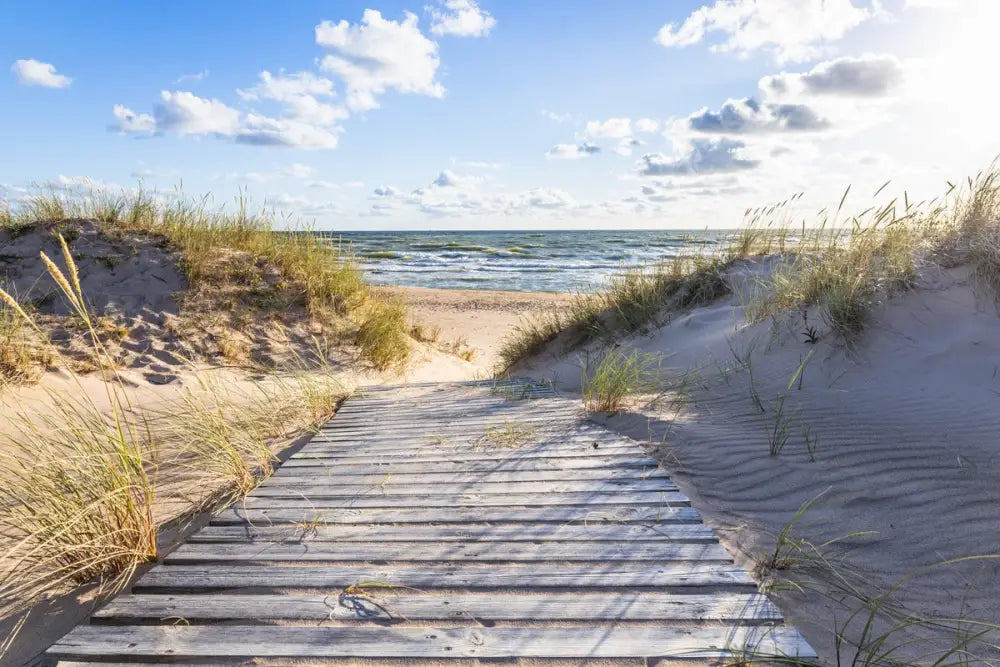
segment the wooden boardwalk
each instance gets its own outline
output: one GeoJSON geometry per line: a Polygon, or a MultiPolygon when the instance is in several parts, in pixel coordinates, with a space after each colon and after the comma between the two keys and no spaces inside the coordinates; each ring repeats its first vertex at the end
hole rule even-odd
{"type": "Polygon", "coordinates": [[[812,649],[758,590],[746,571],[735,565],[685,497],[637,443],[583,421],[578,404],[540,386],[516,380],[502,385],[471,383],[372,387],[347,401],[329,424],[242,503],[223,511],[121,595],[49,649],[48,658],[75,663],[108,663],[401,664],[490,661],[567,664],[702,664],[730,656],[814,656],[812,649]]]}

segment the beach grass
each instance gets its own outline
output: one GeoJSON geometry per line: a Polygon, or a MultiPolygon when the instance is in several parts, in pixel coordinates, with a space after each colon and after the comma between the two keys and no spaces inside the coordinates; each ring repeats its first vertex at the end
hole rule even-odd
{"type": "Polygon", "coordinates": [[[241,301],[221,298],[227,289],[240,290],[251,307],[278,312],[286,311],[290,305],[302,304],[311,319],[336,331],[356,330],[373,317],[383,317],[380,345],[363,347],[361,357],[379,367],[387,356],[386,345],[397,346],[388,356],[396,360],[408,357],[405,330],[387,335],[384,327],[404,326],[388,309],[370,305],[376,298],[363,278],[362,271],[351,250],[286,220],[287,231],[277,229],[275,216],[267,210],[253,211],[247,197],[240,195],[231,207],[215,207],[208,196],[193,201],[176,192],[170,197],[140,188],[133,190],[92,190],[89,194],[76,196],[61,194],[54,188],[42,191],[18,205],[15,211],[5,206],[0,217],[0,228],[14,235],[41,223],[51,224],[56,233],[71,234],[74,223],[94,220],[107,235],[145,235],[159,240],[178,253],[180,265],[190,285],[185,298],[207,300],[212,309],[233,307],[241,301]]]}
{"type": "MultiPolygon", "coordinates": [[[[68,392],[47,391],[43,407],[15,409],[0,440],[0,615],[22,612],[42,597],[84,584],[96,583],[99,593],[112,594],[128,581],[139,565],[157,558],[157,536],[164,519],[156,513],[164,495],[197,499],[180,513],[191,513],[244,495],[273,470],[273,443],[316,428],[328,419],[347,392],[329,370],[320,373],[311,365],[264,377],[241,395],[208,376],[196,375],[196,388],[185,391],[179,403],[143,410],[131,401],[129,382],[118,373],[103,344],[97,319],[89,312],[77,268],[66,241],[60,236],[63,266],[42,254],[49,272],[86,331],[102,380],[103,396],[91,395],[82,385],[68,392]]],[[[37,329],[29,313],[8,293],[0,289],[0,298],[26,327],[37,329]]]]}
{"type": "MultiPolygon", "coordinates": [[[[831,636],[836,664],[863,667],[959,667],[994,664],[1000,652],[1000,624],[968,617],[964,609],[954,616],[919,614],[908,608],[902,599],[908,584],[929,572],[978,562],[986,565],[1000,558],[1000,554],[988,553],[942,560],[916,570],[886,586],[878,586],[870,581],[868,567],[851,561],[851,546],[877,535],[872,532],[856,532],[817,542],[798,536],[797,532],[810,510],[827,495],[829,488],[802,504],[773,539],[774,547],[746,554],[755,562],[754,573],[765,591],[772,595],[809,595],[824,599],[831,610],[832,622],[826,629],[831,636]]],[[[763,656],[754,656],[766,663],[763,656]]]]}
{"type": "Polygon", "coordinates": [[[627,399],[634,394],[651,393],[657,390],[660,384],[660,375],[662,368],[662,360],[660,356],[651,354],[642,354],[634,350],[630,353],[617,349],[610,349],[601,353],[596,360],[581,369],[581,393],[585,410],[592,412],[616,413],[625,408],[627,399]]]}
{"type": "MultiPolygon", "coordinates": [[[[152,513],[155,494],[155,443],[145,421],[135,413],[121,377],[101,363],[108,408],[103,410],[85,391],[71,397],[50,392],[49,410],[42,412],[22,412],[13,417],[14,433],[7,435],[0,464],[0,534],[13,545],[0,561],[4,564],[0,574],[0,606],[21,605],[68,583],[81,584],[100,577],[114,589],[121,585],[138,565],[156,557],[156,531],[152,513]]],[[[65,242],[60,236],[65,270],[43,254],[47,269],[87,331],[96,355],[107,355],[86,305],[75,263],[65,242]]],[[[0,297],[14,309],[12,296],[0,289],[0,297]]],[[[35,326],[25,311],[15,309],[28,326],[35,326]]]]}
{"type": "Polygon", "coordinates": [[[411,352],[410,348],[405,306],[400,299],[372,299],[367,303],[366,311],[361,320],[355,340],[362,356],[378,369],[402,368],[410,357],[411,352]]]}
{"type": "Polygon", "coordinates": [[[495,374],[502,375],[521,360],[539,353],[550,343],[561,337],[561,351],[567,351],[597,341],[609,341],[665,323],[663,315],[673,309],[685,309],[707,304],[728,293],[729,289],[722,277],[724,262],[711,258],[696,257],[665,261],[652,266],[625,269],[611,276],[607,284],[593,292],[576,294],[570,303],[557,311],[550,311],[522,321],[501,342],[495,374]]]}
{"type": "Polygon", "coordinates": [[[28,306],[16,300],[13,296],[8,294],[9,302],[0,297],[0,389],[7,385],[20,384],[36,380],[53,359],[53,353],[44,334],[27,325],[21,314],[28,306]]]}
{"type": "MultiPolygon", "coordinates": [[[[549,348],[560,354],[599,340],[606,344],[669,322],[672,314],[711,303],[732,291],[725,274],[740,261],[771,256],[776,259],[771,273],[759,278],[743,309],[748,322],[757,322],[780,312],[816,306],[832,332],[849,345],[855,343],[869,325],[872,308],[889,294],[913,287],[928,264],[945,268],[970,263],[982,292],[1000,304],[1000,165],[995,163],[960,186],[950,184],[944,196],[925,202],[911,202],[906,194],[851,215],[841,215],[852,188],[845,190],[836,209],[821,211],[812,223],[795,224],[791,212],[801,193],[772,206],[747,210],[740,227],[713,255],[674,259],[649,266],[623,269],[592,293],[580,293],[569,307],[525,320],[504,339],[495,373],[502,376],[519,362],[549,348]]],[[[889,184],[884,184],[874,192],[877,198],[889,184]]]]}

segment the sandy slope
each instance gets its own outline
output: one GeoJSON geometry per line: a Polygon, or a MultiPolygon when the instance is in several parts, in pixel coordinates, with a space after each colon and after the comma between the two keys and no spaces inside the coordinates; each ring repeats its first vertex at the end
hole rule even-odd
{"type": "MultiPolygon", "coordinates": [[[[816,543],[858,531],[874,531],[874,535],[846,540],[843,570],[868,587],[886,587],[918,571],[897,596],[910,610],[930,616],[971,618],[1000,624],[1000,559],[977,560],[944,567],[930,567],[947,559],[1000,552],[1000,321],[992,304],[977,300],[962,269],[927,277],[919,290],[887,300],[876,309],[871,327],[854,349],[845,348],[813,312],[807,321],[817,326],[822,338],[815,346],[804,341],[803,313],[793,313],[747,327],[738,296],[675,318],[671,324],[623,343],[645,352],[667,355],[672,378],[686,377],[691,398],[679,416],[671,406],[636,406],[634,411],[607,419],[607,425],[637,438],[660,443],[661,457],[708,520],[722,530],[727,545],[735,554],[767,547],[800,506],[828,489],[794,531],[816,543]],[[802,360],[807,358],[801,388],[793,384],[784,406],[790,436],[780,457],[769,456],[767,432],[774,427],[777,403],[802,360]],[[742,355],[751,349],[754,382],[765,411],[762,415],[750,395],[748,371],[735,361],[733,350],[742,355]],[[809,460],[804,431],[818,440],[814,461],[809,460]]],[[[833,628],[847,620],[849,612],[820,595],[783,593],[775,599],[825,659],[834,664],[833,628]]],[[[540,359],[520,370],[553,379],[563,390],[579,391],[580,364],[596,349],[565,357],[540,359]]],[[[914,661],[933,651],[933,641],[954,642],[954,634],[919,632],[929,640],[905,647],[904,654],[914,661]]],[[[748,262],[735,270],[736,285],[767,268],[748,262]]],[[[847,631],[848,637],[858,638],[865,620],[859,618],[847,631]]]]}

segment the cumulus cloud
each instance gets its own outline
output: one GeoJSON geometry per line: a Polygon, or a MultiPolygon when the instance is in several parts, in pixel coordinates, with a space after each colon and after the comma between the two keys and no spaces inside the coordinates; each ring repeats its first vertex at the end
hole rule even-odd
{"type": "Polygon", "coordinates": [[[781,104],[761,103],[750,97],[739,100],[728,100],[717,112],[704,108],[687,118],[690,129],[701,132],[739,134],[797,131],[814,131],[826,129],[830,126],[829,121],[821,117],[811,107],[801,104],[781,104]]]}
{"type": "Polygon", "coordinates": [[[446,169],[441,171],[437,178],[430,184],[435,187],[446,188],[466,188],[471,187],[481,182],[481,178],[473,176],[465,176],[457,174],[450,170],[446,169]]]}
{"type": "Polygon", "coordinates": [[[360,24],[353,25],[344,20],[335,24],[326,20],[315,27],[316,43],[331,52],[321,60],[321,68],[342,78],[346,86],[348,107],[353,110],[367,110],[379,107],[375,97],[389,91],[426,95],[441,98],[445,92],[444,86],[435,79],[440,62],[436,43],[426,37],[419,29],[417,16],[406,11],[403,20],[398,22],[383,18],[379,10],[365,9],[360,24]]]}
{"type": "Polygon", "coordinates": [[[637,164],[637,170],[640,175],[648,176],[690,175],[732,172],[752,169],[758,166],[759,162],[742,157],[741,153],[745,146],[744,142],[725,138],[718,139],[695,139],[690,142],[690,148],[687,154],[677,159],[671,159],[659,153],[644,154],[637,164]]]}
{"type": "Polygon", "coordinates": [[[597,153],[601,150],[599,146],[585,142],[581,144],[558,144],[554,146],[546,152],[546,156],[550,158],[561,159],[577,159],[597,153]]]}
{"type": "Polygon", "coordinates": [[[53,88],[65,88],[71,84],[72,79],[57,72],[55,67],[51,64],[32,59],[19,59],[12,64],[11,70],[21,85],[38,86],[53,88]]]}
{"type": "Polygon", "coordinates": [[[373,190],[373,196],[381,198],[389,198],[398,196],[402,193],[400,190],[390,185],[380,185],[373,190]]]}
{"type": "Polygon", "coordinates": [[[644,143],[635,137],[625,137],[620,140],[614,149],[617,154],[624,156],[630,156],[635,148],[642,145],[644,143]]]}
{"type": "Polygon", "coordinates": [[[635,121],[635,131],[639,133],[653,133],[657,131],[660,125],[658,121],[650,118],[640,118],[635,121]]]}
{"type": "Polygon", "coordinates": [[[112,109],[117,122],[112,129],[128,133],[150,133],[160,131],[170,131],[182,136],[209,134],[249,145],[294,147],[308,149],[335,148],[342,130],[340,122],[350,114],[343,107],[331,104],[325,100],[334,97],[333,82],[310,72],[286,73],[280,71],[277,75],[262,71],[257,85],[236,91],[244,101],[268,101],[278,104],[282,116],[276,117],[254,112],[243,113],[215,99],[205,99],[186,91],[162,91],[160,104],[155,107],[153,115],[139,114],[120,104],[112,109]]]}
{"type": "Polygon", "coordinates": [[[185,91],[165,91],[161,92],[161,100],[154,110],[154,115],[157,128],[172,131],[182,136],[189,135],[215,134],[225,136],[233,135],[240,126],[240,113],[217,99],[205,99],[185,91]]]}
{"type": "Polygon", "coordinates": [[[433,34],[441,36],[448,35],[470,37],[479,37],[488,35],[496,24],[495,18],[488,12],[481,9],[475,0],[441,0],[440,5],[444,8],[444,12],[436,7],[428,7],[432,20],[430,29],[433,34]]]}
{"type": "Polygon", "coordinates": [[[870,54],[858,57],[844,57],[820,63],[805,73],[782,73],[762,78],[759,87],[769,96],[780,97],[804,93],[815,95],[842,95],[864,97],[874,97],[883,96],[902,82],[904,74],[903,64],[895,56],[886,54],[870,54]]]}
{"type": "Polygon", "coordinates": [[[720,33],[723,37],[722,41],[711,46],[712,51],[733,52],[743,57],[760,50],[766,50],[774,54],[779,62],[808,60],[823,52],[825,46],[840,39],[849,31],[879,13],[878,3],[873,0],[871,10],[863,6],[856,6],[853,0],[717,0],[712,4],[702,6],[689,15],[680,25],[669,23],[661,27],[655,41],[666,47],[684,47],[702,42],[711,33],[720,33]]]}
{"type": "Polygon", "coordinates": [[[308,71],[286,74],[281,70],[277,76],[266,70],[259,73],[260,81],[255,85],[246,89],[238,89],[237,93],[242,99],[254,101],[261,99],[268,99],[283,102],[292,102],[304,96],[313,97],[334,97],[334,86],[332,81],[308,71]]]}
{"type": "Polygon", "coordinates": [[[283,112],[279,119],[260,114],[247,114],[236,140],[241,143],[264,145],[280,145],[304,148],[332,148],[337,145],[339,133],[343,130],[338,123],[348,117],[349,113],[345,108],[323,101],[335,97],[334,85],[331,80],[306,71],[288,74],[283,71],[275,75],[263,70],[259,75],[260,81],[251,88],[237,90],[238,96],[247,101],[270,100],[281,105],[283,112]]]}
{"type": "Polygon", "coordinates": [[[123,133],[150,134],[156,132],[156,120],[152,115],[137,113],[127,107],[120,105],[114,105],[112,112],[116,122],[109,129],[123,133]]]}

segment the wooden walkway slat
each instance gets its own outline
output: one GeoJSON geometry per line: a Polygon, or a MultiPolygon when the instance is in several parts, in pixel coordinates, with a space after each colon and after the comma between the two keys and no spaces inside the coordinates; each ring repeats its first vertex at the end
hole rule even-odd
{"type": "Polygon", "coordinates": [[[734,565],[715,562],[708,563],[626,564],[613,562],[601,565],[587,564],[515,564],[493,565],[470,563],[444,563],[437,565],[325,565],[303,566],[277,565],[164,565],[155,567],[133,585],[133,592],[150,592],[230,591],[242,589],[264,589],[273,591],[322,590],[335,594],[350,586],[371,582],[380,587],[404,587],[422,590],[473,590],[579,588],[660,588],[666,590],[733,587],[742,593],[755,584],[744,569],[734,565]]]}
{"type": "Polygon", "coordinates": [[[321,595],[250,595],[238,594],[209,596],[190,594],[166,595],[123,595],[94,614],[95,622],[139,624],[174,618],[190,623],[234,621],[252,625],[297,621],[368,621],[379,619],[398,622],[459,620],[500,621],[574,620],[601,621],[610,618],[632,621],[730,621],[745,620],[759,623],[781,621],[781,614],[764,596],[754,593],[720,593],[708,595],[665,594],[656,592],[560,593],[501,595],[477,593],[428,595],[404,591],[367,591],[363,594],[321,595]],[[266,616],[259,612],[266,608],[266,616]]]}
{"type": "Polygon", "coordinates": [[[634,656],[638,649],[658,658],[686,659],[742,656],[749,647],[764,655],[812,655],[811,649],[793,628],[738,625],[734,627],[603,627],[599,625],[543,628],[473,627],[340,627],[163,625],[129,626],[81,626],[62,639],[51,653],[57,657],[113,659],[177,659],[324,658],[364,657],[401,658],[501,658],[513,656],[534,656],[546,658],[621,658],[634,656]]]}
{"type": "Polygon", "coordinates": [[[377,524],[357,525],[312,524],[307,529],[293,525],[209,525],[189,538],[188,542],[273,542],[277,541],[398,542],[496,542],[536,541],[541,542],[588,542],[683,541],[688,542],[717,541],[714,532],[703,524],[609,524],[596,522],[587,524],[573,524],[555,525],[541,523],[523,524],[399,524],[389,527],[377,524]]]}
{"type": "Polygon", "coordinates": [[[164,558],[165,564],[184,563],[257,562],[344,562],[386,560],[398,562],[424,561],[437,562],[552,562],[575,561],[601,563],[611,561],[690,561],[705,562],[709,561],[730,562],[728,554],[717,544],[576,543],[559,544],[523,542],[493,542],[489,543],[463,542],[441,544],[425,543],[376,544],[302,541],[298,543],[207,544],[203,543],[185,544],[164,558]]]}
{"type": "Polygon", "coordinates": [[[546,386],[521,380],[367,387],[344,404],[336,417],[245,499],[224,510],[92,618],[57,642],[46,655],[67,665],[157,663],[212,664],[227,662],[337,664],[388,660],[392,664],[474,659],[599,661],[602,666],[646,659],[705,664],[732,656],[813,658],[814,652],[725,551],[687,498],[637,443],[584,421],[578,403],[559,397],[546,386]],[[498,434],[508,428],[520,436],[506,447],[498,434]]]}
{"type": "Polygon", "coordinates": [[[475,522],[536,523],[622,523],[663,524],[677,522],[700,522],[700,515],[692,507],[685,507],[628,505],[523,507],[442,508],[319,508],[312,506],[306,509],[284,508],[247,509],[241,502],[240,505],[221,512],[212,518],[211,523],[215,525],[231,524],[256,526],[289,523],[310,526],[317,523],[328,524],[417,524],[438,523],[466,524],[475,522]]]}

